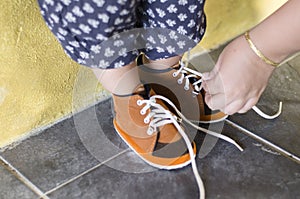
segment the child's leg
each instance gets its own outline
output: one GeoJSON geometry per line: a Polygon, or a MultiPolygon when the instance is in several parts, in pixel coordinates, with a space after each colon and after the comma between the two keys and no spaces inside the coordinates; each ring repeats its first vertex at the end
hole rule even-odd
{"type": "Polygon", "coordinates": [[[114,94],[119,95],[127,95],[133,93],[134,89],[136,89],[140,82],[135,62],[133,62],[123,67],[116,69],[93,69],[93,71],[97,78],[104,88],[114,94]]]}
{"type": "Polygon", "coordinates": [[[131,29],[135,27],[136,23],[135,7],[139,0],[115,1],[117,0],[107,1],[95,1],[89,0],[83,1],[54,1],[50,3],[44,0],[39,0],[42,14],[49,27],[63,47],[65,51],[72,59],[78,63],[92,68],[97,77],[104,88],[111,92],[119,95],[131,93],[138,83],[138,77],[135,69],[134,71],[135,61],[137,52],[121,52],[121,49],[125,49],[127,44],[123,41],[117,43],[111,37],[116,33],[122,32],[126,29],[131,29]],[[115,59],[114,55],[119,55],[123,55],[115,59]]]}
{"type": "Polygon", "coordinates": [[[114,43],[115,40],[110,39],[113,35],[135,27],[137,18],[136,17],[135,5],[139,3],[139,0],[132,0],[120,1],[114,0],[110,1],[106,0],[100,1],[89,0],[67,1],[58,0],[54,1],[38,0],[41,10],[41,12],[50,30],[51,30],[58,40],[67,54],[76,62],[85,66],[95,68],[108,69],[119,68],[123,66],[129,65],[135,60],[137,52],[121,52],[121,49],[125,48],[124,43],[114,43]],[[97,62],[91,60],[96,58],[97,62]],[[105,46],[102,45],[107,41],[105,46]],[[115,56],[119,54],[119,58],[115,56]]]}
{"type": "Polygon", "coordinates": [[[143,9],[141,17],[144,27],[154,28],[142,35],[148,47],[144,52],[148,58],[143,61],[144,66],[139,67],[140,71],[140,75],[143,82],[151,82],[159,94],[166,96],[182,109],[183,113],[190,119],[197,121],[206,122],[218,121],[222,120],[227,116],[222,113],[218,112],[212,112],[205,104],[203,99],[204,93],[197,90],[200,86],[200,81],[188,72],[180,69],[180,74],[177,72],[180,67],[178,63],[183,53],[196,45],[200,41],[204,34],[206,25],[204,10],[204,0],[165,1],[159,1],[143,0],[143,9]],[[178,81],[179,77],[183,81],[179,86],[178,81]],[[196,110],[199,105],[199,111],[196,110]],[[147,15],[148,12],[152,14],[147,15]],[[169,90],[172,92],[165,92],[169,90]],[[195,98],[195,92],[197,95],[195,98]]]}
{"type": "Polygon", "coordinates": [[[171,1],[164,1],[142,0],[141,7],[137,15],[140,19],[143,27],[148,29],[142,37],[145,42],[147,47],[144,52],[150,60],[166,59],[169,58],[179,56],[193,47],[201,40],[205,32],[206,26],[206,18],[204,12],[204,0],[193,0],[171,1]]]}
{"type": "MultiPolygon", "coordinates": [[[[190,156],[187,152],[186,145],[178,132],[178,128],[180,125],[162,101],[155,98],[155,92],[147,86],[139,85],[138,72],[134,62],[137,54],[131,51],[135,40],[135,37],[120,38],[114,33],[119,33],[134,28],[138,19],[135,14],[140,0],[106,0],[102,1],[88,0],[66,1],[59,0],[53,1],[39,0],[43,16],[51,30],[56,36],[69,56],[79,63],[93,68],[95,74],[104,87],[113,93],[112,97],[114,105],[115,114],[113,123],[117,132],[121,137],[140,157],[151,165],[160,168],[171,169],[180,168],[190,163],[190,156]]],[[[196,152],[196,147],[193,143],[192,150],[192,154],[196,152]]]]}
{"type": "Polygon", "coordinates": [[[181,59],[181,56],[173,56],[175,57],[165,58],[167,59],[153,60],[144,60],[144,64],[147,64],[147,67],[158,70],[162,70],[170,68],[170,66],[176,65],[181,59]]]}

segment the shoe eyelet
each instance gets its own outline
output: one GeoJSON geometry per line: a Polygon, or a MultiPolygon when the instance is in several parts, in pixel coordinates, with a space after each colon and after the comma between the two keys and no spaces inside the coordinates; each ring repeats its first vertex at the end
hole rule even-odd
{"type": "Polygon", "coordinates": [[[182,84],[183,81],[179,79],[178,81],[177,79],[178,84],[182,84]]]}
{"type": "Polygon", "coordinates": [[[154,131],[153,132],[153,128],[149,127],[151,128],[148,128],[147,133],[148,135],[152,135],[154,131]]]}
{"type": "Polygon", "coordinates": [[[173,72],[172,76],[175,77],[177,76],[176,72],[173,72]]]}
{"type": "Polygon", "coordinates": [[[144,122],[146,124],[148,124],[150,122],[148,118],[147,120],[145,117],[144,122]]]}
{"type": "Polygon", "coordinates": [[[187,92],[189,89],[189,87],[184,86],[184,88],[187,92]]]}
{"type": "Polygon", "coordinates": [[[145,115],[146,112],[143,110],[141,110],[140,113],[141,115],[145,115]]]}
{"type": "Polygon", "coordinates": [[[142,105],[142,100],[137,100],[137,105],[140,106],[142,105]]]}

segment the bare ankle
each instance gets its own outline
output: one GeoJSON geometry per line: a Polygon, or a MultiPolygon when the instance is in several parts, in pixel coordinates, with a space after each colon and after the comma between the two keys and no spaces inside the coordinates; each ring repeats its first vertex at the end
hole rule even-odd
{"type": "Polygon", "coordinates": [[[127,95],[133,92],[136,87],[140,84],[138,73],[135,62],[133,62],[121,68],[115,69],[93,69],[93,71],[99,81],[105,89],[114,94],[121,95],[127,95]]]}
{"type": "Polygon", "coordinates": [[[180,56],[173,56],[175,57],[166,58],[168,59],[152,60],[146,59],[145,58],[144,63],[148,65],[146,66],[152,69],[161,70],[167,69],[176,64],[180,61],[182,57],[180,56]]]}

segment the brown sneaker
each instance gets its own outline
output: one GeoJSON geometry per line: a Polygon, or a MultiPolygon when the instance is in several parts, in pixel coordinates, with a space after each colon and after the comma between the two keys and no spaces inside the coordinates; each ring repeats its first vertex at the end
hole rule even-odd
{"type": "Polygon", "coordinates": [[[157,70],[147,67],[147,59],[144,54],[141,54],[136,61],[139,68],[139,75],[142,82],[146,84],[150,84],[153,89],[157,94],[162,95],[170,99],[182,113],[185,117],[191,121],[195,122],[206,123],[212,123],[222,121],[229,116],[219,111],[212,111],[206,104],[204,100],[205,91],[199,89],[201,84],[201,78],[197,74],[198,72],[191,69],[188,71],[184,70],[187,68],[181,66],[178,64],[167,69],[163,70],[157,70]]]}
{"type": "Polygon", "coordinates": [[[120,136],[131,149],[141,158],[150,165],[162,169],[174,169],[183,167],[189,164],[196,154],[196,146],[194,142],[189,141],[189,149],[192,149],[193,158],[190,156],[191,152],[188,149],[186,141],[181,135],[184,131],[183,127],[179,123],[177,117],[169,111],[167,107],[163,102],[154,92],[154,91],[147,86],[145,88],[141,87],[136,90],[142,90],[128,96],[119,96],[113,95],[115,117],[113,122],[116,130],[120,136]]]}

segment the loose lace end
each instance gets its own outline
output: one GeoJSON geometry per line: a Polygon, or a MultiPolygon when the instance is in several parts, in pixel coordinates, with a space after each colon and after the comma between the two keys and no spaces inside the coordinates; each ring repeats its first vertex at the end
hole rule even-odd
{"type": "Polygon", "coordinates": [[[257,106],[253,106],[252,108],[257,114],[266,119],[271,119],[269,120],[277,118],[281,113],[282,111],[282,103],[280,100],[279,104],[279,108],[277,113],[273,115],[269,115],[261,111],[257,106]]]}

